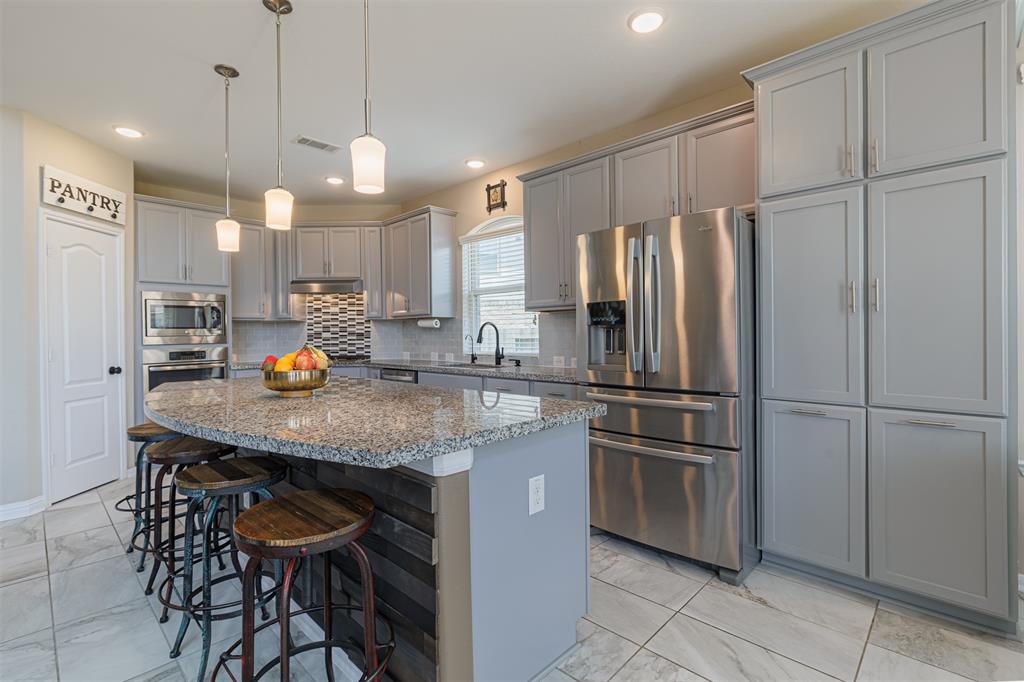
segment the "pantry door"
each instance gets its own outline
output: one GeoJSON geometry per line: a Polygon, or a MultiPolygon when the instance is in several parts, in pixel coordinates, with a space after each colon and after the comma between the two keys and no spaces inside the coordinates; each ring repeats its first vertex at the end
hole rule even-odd
{"type": "Polygon", "coordinates": [[[49,466],[49,504],[119,478],[124,457],[125,361],[123,313],[124,309],[123,232],[118,228],[45,211],[41,212],[45,262],[42,297],[46,351],[46,386],[45,445],[49,466]]]}

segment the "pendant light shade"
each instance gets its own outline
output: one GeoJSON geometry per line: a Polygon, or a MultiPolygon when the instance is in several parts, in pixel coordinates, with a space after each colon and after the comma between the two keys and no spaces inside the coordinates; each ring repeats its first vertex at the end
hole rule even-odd
{"type": "Polygon", "coordinates": [[[236,221],[230,218],[224,218],[216,221],[216,229],[218,246],[218,250],[222,252],[238,252],[240,249],[240,224],[236,221]]]}
{"type": "Polygon", "coordinates": [[[225,217],[216,223],[218,250],[222,252],[238,252],[240,248],[240,224],[231,218],[230,207],[230,162],[229,129],[229,95],[231,79],[238,77],[239,73],[236,69],[228,65],[219,64],[214,67],[215,72],[224,78],[225,94],[225,126],[224,130],[225,142],[224,154],[225,162],[225,217]]]}
{"type": "Polygon", "coordinates": [[[372,135],[366,134],[354,139],[350,145],[353,167],[353,187],[356,192],[367,194],[376,194],[383,193],[385,188],[385,167],[386,147],[381,141],[372,135]]]}
{"type": "Polygon", "coordinates": [[[293,195],[287,190],[282,187],[276,187],[265,191],[266,226],[271,229],[280,230],[290,230],[292,221],[293,195]]]}
{"type": "Polygon", "coordinates": [[[282,78],[281,55],[281,16],[292,12],[293,8],[290,0],[264,0],[264,6],[275,14],[276,32],[277,86],[277,186],[265,191],[265,223],[268,228],[276,230],[290,230],[292,222],[293,195],[283,187],[282,134],[282,78]]]}

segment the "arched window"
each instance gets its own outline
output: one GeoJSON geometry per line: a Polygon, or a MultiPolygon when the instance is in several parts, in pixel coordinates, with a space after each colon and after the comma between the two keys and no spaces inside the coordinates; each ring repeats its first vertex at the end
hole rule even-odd
{"type": "MultiPolygon", "coordinates": [[[[539,355],[537,315],[524,309],[525,295],[523,220],[521,216],[502,216],[480,224],[460,239],[462,254],[463,318],[464,335],[471,335],[475,340],[480,324],[492,321],[500,330],[502,344],[509,355],[539,355]]],[[[483,344],[475,348],[480,355],[494,352],[494,333],[486,332],[483,344]]],[[[470,353],[472,349],[471,341],[463,338],[464,353],[470,353]]]]}

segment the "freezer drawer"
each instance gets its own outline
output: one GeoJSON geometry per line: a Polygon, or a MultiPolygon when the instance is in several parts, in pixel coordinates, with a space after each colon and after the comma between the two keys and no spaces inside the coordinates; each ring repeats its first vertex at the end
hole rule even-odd
{"type": "Polygon", "coordinates": [[[739,399],[732,397],[687,395],[617,389],[588,386],[580,389],[582,399],[594,400],[605,403],[608,409],[606,415],[592,419],[590,423],[591,428],[604,431],[655,438],[669,441],[699,444],[738,450],[741,436],[738,417],[739,399]]]}
{"type": "Polygon", "coordinates": [[[673,444],[606,433],[591,429],[590,436],[591,525],[647,545],[694,559],[735,570],[740,567],[739,453],[735,452],[673,444]]]}

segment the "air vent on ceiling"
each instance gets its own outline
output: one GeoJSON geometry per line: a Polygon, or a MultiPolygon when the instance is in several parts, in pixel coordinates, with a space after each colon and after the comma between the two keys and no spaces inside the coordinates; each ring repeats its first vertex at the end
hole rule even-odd
{"type": "Polygon", "coordinates": [[[291,141],[296,144],[309,147],[318,150],[330,153],[337,152],[340,148],[340,146],[327,142],[302,135],[300,135],[291,141]]]}

